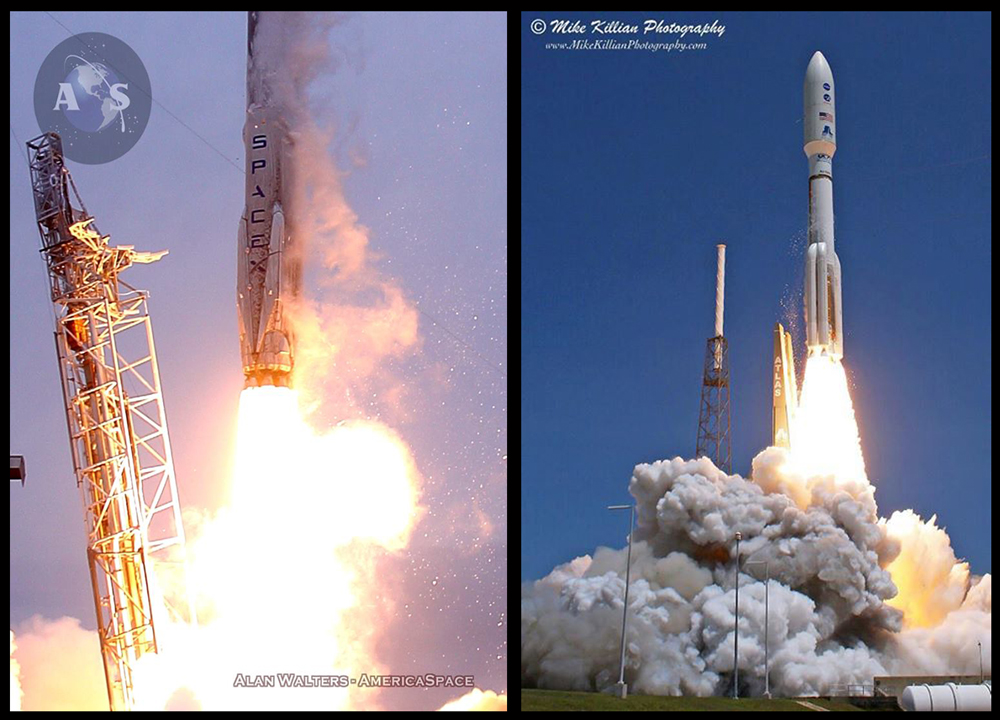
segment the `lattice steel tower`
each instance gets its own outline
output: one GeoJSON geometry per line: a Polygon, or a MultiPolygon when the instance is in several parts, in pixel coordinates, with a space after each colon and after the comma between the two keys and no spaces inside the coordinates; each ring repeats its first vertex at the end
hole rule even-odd
{"type": "Polygon", "coordinates": [[[50,132],[27,143],[36,216],[49,277],[56,324],[55,339],[76,480],[84,501],[87,549],[110,706],[113,710],[133,709],[135,701],[132,673],[137,659],[158,649],[153,617],[167,610],[194,622],[193,607],[167,608],[159,594],[150,564],[156,559],[158,574],[183,572],[184,534],[146,296],[120,279],[119,274],[134,262],[151,263],[166,253],[139,253],[131,246],[111,247],[87,212],[64,164],[60,136],[50,132]]]}
{"type": "Polygon", "coordinates": [[[727,343],[723,332],[725,244],[718,244],[717,249],[717,283],[715,325],[715,335],[707,340],[696,449],[696,457],[710,457],[717,467],[728,473],[732,473],[730,428],[730,381],[727,343]]]}

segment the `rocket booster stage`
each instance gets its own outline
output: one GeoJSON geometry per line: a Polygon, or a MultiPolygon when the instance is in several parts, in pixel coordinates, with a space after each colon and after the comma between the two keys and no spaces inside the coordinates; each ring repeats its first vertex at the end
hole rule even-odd
{"type": "Polygon", "coordinates": [[[840,263],[835,251],[832,190],[832,157],[836,150],[834,82],[831,69],[822,53],[816,51],[808,66],[804,86],[804,149],[809,165],[809,209],[808,242],[805,272],[805,314],[808,351],[810,355],[818,352],[835,359],[843,358],[843,338],[840,263]]]}
{"type": "Polygon", "coordinates": [[[237,300],[242,361],[247,387],[263,385],[289,386],[294,360],[293,338],[286,315],[288,301],[298,295],[301,275],[301,262],[294,253],[294,221],[290,212],[291,183],[290,179],[292,140],[279,107],[274,106],[266,72],[254,62],[254,41],[260,13],[250,12],[248,21],[247,112],[243,133],[246,161],[245,209],[239,224],[238,239],[237,300]]]}

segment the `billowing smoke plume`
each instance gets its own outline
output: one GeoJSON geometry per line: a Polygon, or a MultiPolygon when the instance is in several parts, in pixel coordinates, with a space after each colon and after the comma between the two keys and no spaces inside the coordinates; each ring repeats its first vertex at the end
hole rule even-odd
{"type": "MultiPolygon", "coordinates": [[[[709,695],[731,692],[733,682],[735,601],[733,556],[735,532],[742,533],[739,605],[739,676],[742,693],[764,691],[765,567],[748,562],[765,561],[769,575],[768,647],[771,691],[783,695],[826,694],[846,684],[870,684],[874,675],[895,674],[978,673],[978,640],[989,672],[991,618],[991,576],[984,576],[969,592],[968,567],[956,561],[945,533],[910,512],[880,522],[871,486],[862,479],[852,483],[837,482],[832,476],[805,478],[794,475],[785,450],[770,447],[754,458],[753,481],[719,471],[708,459],[660,461],[636,466],[629,487],[637,505],[637,527],[632,557],[625,679],[634,690],[641,693],[709,695]],[[899,602],[894,577],[907,577],[899,602]],[[937,587],[922,589],[927,580],[937,587]]],[[[599,547],[593,557],[585,556],[558,567],[542,580],[522,585],[521,685],[599,691],[617,682],[626,551],[599,547]]]]}
{"type": "Polygon", "coordinates": [[[507,697],[505,693],[499,695],[492,691],[484,691],[477,688],[459,698],[444,705],[439,711],[507,711],[507,697]]]}
{"type": "Polygon", "coordinates": [[[16,648],[13,631],[10,631],[10,711],[17,711],[21,709],[21,703],[22,693],[19,678],[20,670],[19,663],[14,659],[13,655],[16,648]]]}
{"type": "Polygon", "coordinates": [[[950,545],[950,540],[943,529],[936,527],[936,515],[925,523],[911,510],[893,513],[885,523],[889,534],[903,542],[903,551],[888,568],[899,591],[889,604],[902,610],[906,627],[931,627],[939,625],[948,614],[960,607],[969,587],[969,567],[967,563],[957,561],[950,545]]]}
{"type": "Polygon", "coordinates": [[[97,633],[82,628],[78,619],[65,617],[55,620],[48,620],[36,615],[18,626],[11,634],[11,710],[18,702],[23,710],[108,710],[108,698],[97,633]],[[19,692],[16,697],[15,688],[19,680],[19,692]]]}
{"type": "Polygon", "coordinates": [[[334,143],[345,144],[345,128],[333,128],[328,119],[335,116],[326,99],[318,94],[313,83],[320,75],[338,70],[349,59],[356,64],[358,53],[349,48],[332,46],[328,38],[331,28],[348,20],[346,15],[333,13],[261,12],[254,48],[254,71],[265,78],[271,102],[279,107],[290,128],[294,144],[291,176],[293,180],[292,217],[297,246],[310,266],[323,269],[306,295],[290,308],[296,336],[295,383],[313,409],[320,405],[329,418],[356,415],[360,407],[369,415],[392,409],[378,405],[398,405],[406,385],[384,370],[384,361],[409,356],[419,347],[417,310],[396,281],[380,270],[378,254],[371,248],[369,228],[362,224],[345,197],[343,181],[350,170],[338,167],[331,155],[334,143]]]}

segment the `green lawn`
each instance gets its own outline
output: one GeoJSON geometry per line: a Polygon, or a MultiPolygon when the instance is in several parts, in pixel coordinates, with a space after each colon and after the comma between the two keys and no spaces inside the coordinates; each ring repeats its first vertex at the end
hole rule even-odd
{"type": "Polygon", "coordinates": [[[810,698],[806,700],[811,703],[828,709],[832,711],[865,711],[861,708],[858,708],[843,700],[829,700],[813,698],[810,698]]]}
{"type": "MultiPolygon", "coordinates": [[[[522,689],[521,694],[521,711],[586,710],[732,711],[737,710],[766,711],[808,711],[808,709],[789,699],[744,698],[736,701],[731,698],[711,697],[707,698],[631,695],[624,701],[606,694],[544,690],[532,690],[522,689]]],[[[808,702],[832,710],[856,711],[860,710],[844,702],[809,698],[808,702]]]]}

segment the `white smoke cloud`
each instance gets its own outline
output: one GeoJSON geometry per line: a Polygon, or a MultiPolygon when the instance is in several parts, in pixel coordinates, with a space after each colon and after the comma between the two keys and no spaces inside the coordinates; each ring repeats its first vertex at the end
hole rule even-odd
{"type": "Polygon", "coordinates": [[[888,568],[900,590],[899,596],[891,603],[905,612],[906,627],[924,627],[938,625],[948,613],[959,608],[969,588],[969,564],[956,560],[947,532],[936,526],[936,515],[926,522],[910,509],[893,513],[888,520],[882,521],[889,534],[900,541],[903,550],[888,568]]]}
{"type": "Polygon", "coordinates": [[[403,405],[404,383],[385,369],[385,362],[411,356],[420,346],[417,309],[398,283],[379,268],[380,255],[372,249],[369,228],[363,224],[345,196],[344,181],[348,173],[337,166],[330,152],[334,141],[344,143],[346,128],[334,128],[328,98],[317,94],[316,79],[336,71],[349,57],[357,66],[356,51],[330,43],[330,29],[349,20],[349,15],[335,13],[261,12],[254,44],[254,75],[263,81],[268,103],[280,108],[293,140],[292,161],[287,173],[291,180],[291,209],[285,208],[296,238],[295,247],[309,266],[323,268],[309,294],[294,302],[286,298],[296,337],[295,382],[311,411],[321,409],[330,419],[356,415],[359,408],[370,415],[372,398],[380,398],[390,412],[403,405]]]}
{"type": "Polygon", "coordinates": [[[106,683],[97,633],[83,628],[78,619],[69,617],[51,621],[36,615],[12,630],[11,704],[14,708],[15,665],[19,663],[19,676],[23,710],[108,710],[108,699],[106,683]],[[13,643],[16,633],[16,649],[13,643]]]}
{"type": "MultiPolygon", "coordinates": [[[[931,537],[940,564],[957,564],[945,534],[936,529],[894,535],[878,517],[872,487],[862,480],[844,485],[831,477],[803,478],[793,475],[784,450],[770,447],[754,458],[754,481],[720,471],[708,459],[660,461],[636,466],[629,486],[637,506],[637,529],[633,545],[625,679],[636,692],[666,695],[711,695],[731,691],[735,641],[734,536],[742,532],[742,561],[767,561],[770,578],[768,636],[770,689],[783,695],[816,695],[847,683],[870,683],[875,674],[969,672],[978,672],[978,640],[988,658],[990,627],[990,579],[988,575],[932,629],[901,632],[903,612],[886,603],[898,593],[887,567],[898,557],[919,556],[911,539],[931,537]]],[[[617,682],[626,550],[599,548],[592,558],[585,556],[558,567],[538,582],[522,584],[521,671],[522,686],[602,691],[617,682]]],[[[741,692],[763,692],[765,607],[764,567],[753,565],[740,573],[739,672],[741,692]]],[[[909,607],[923,607],[919,597],[909,607]]]]}
{"type": "Polygon", "coordinates": [[[969,592],[961,606],[947,613],[939,624],[929,627],[909,629],[899,635],[896,644],[897,661],[902,673],[908,667],[918,668],[921,674],[952,674],[957,673],[975,675],[980,671],[978,642],[982,643],[983,672],[991,675],[991,574],[976,579],[976,584],[969,592]]]}
{"type": "Polygon", "coordinates": [[[20,668],[19,663],[14,659],[13,655],[16,648],[13,631],[10,631],[10,711],[19,711],[21,708],[21,703],[22,693],[19,680],[20,668]]]}
{"type": "Polygon", "coordinates": [[[459,698],[444,705],[439,711],[507,711],[507,695],[493,692],[488,690],[484,691],[477,688],[459,698]]]}

